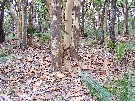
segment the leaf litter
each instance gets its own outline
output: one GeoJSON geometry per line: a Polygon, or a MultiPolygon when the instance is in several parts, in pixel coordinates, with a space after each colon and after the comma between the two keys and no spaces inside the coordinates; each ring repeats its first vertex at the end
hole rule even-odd
{"type": "MultiPolygon", "coordinates": [[[[74,71],[68,71],[70,72],[65,71],[49,73],[49,70],[51,65],[51,61],[50,54],[47,50],[48,46],[45,45],[41,46],[34,45],[23,51],[20,49],[14,47],[13,46],[11,52],[12,50],[13,55],[15,58],[15,60],[10,59],[5,61],[1,61],[0,64],[0,100],[3,101],[3,99],[7,99],[7,101],[61,101],[94,101],[94,97],[93,99],[92,96],[87,93],[87,89],[86,88],[82,83],[80,79],[80,75],[76,72],[79,71],[88,71],[86,72],[101,83],[103,84],[107,82],[106,79],[109,76],[114,76],[118,78],[119,77],[119,73],[122,72],[122,71],[124,67],[119,66],[114,60],[113,56],[98,45],[96,46],[92,46],[92,49],[90,46],[86,45],[81,46],[81,44],[80,43],[79,52],[79,61],[73,61],[71,62],[76,64],[78,65],[71,64],[75,66],[69,68],[73,70],[74,71]]],[[[12,43],[15,43],[13,42],[9,42],[9,41],[2,44],[3,47],[12,43]]]]}

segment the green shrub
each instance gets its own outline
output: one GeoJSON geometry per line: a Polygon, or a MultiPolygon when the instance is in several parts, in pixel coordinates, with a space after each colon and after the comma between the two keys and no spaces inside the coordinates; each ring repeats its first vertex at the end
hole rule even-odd
{"type": "Polygon", "coordinates": [[[110,40],[107,46],[109,47],[111,53],[114,53],[115,51],[115,46],[116,48],[115,42],[111,41],[110,40]]]}
{"type": "Polygon", "coordinates": [[[118,46],[117,52],[116,55],[119,61],[124,55],[126,47],[125,44],[120,43],[118,46]]]}
{"type": "Polygon", "coordinates": [[[35,36],[39,37],[41,41],[48,43],[50,42],[50,39],[51,37],[49,33],[36,33],[35,36]]]}
{"type": "Polygon", "coordinates": [[[86,75],[88,74],[85,72],[81,72],[80,74],[82,78],[81,80],[85,83],[85,85],[89,90],[89,92],[91,95],[96,97],[96,101],[98,100],[101,101],[113,101],[109,98],[111,97],[110,92],[109,92],[101,85],[95,80],[91,77],[86,75]]]}
{"type": "Polygon", "coordinates": [[[119,80],[114,80],[114,79],[106,83],[104,87],[112,94],[113,94],[116,101],[135,101],[135,98],[133,98],[135,94],[135,87],[131,87],[133,83],[134,82],[135,82],[134,80],[133,82],[134,78],[133,80],[131,76],[130,78],[130,74],[126,73],[125,72],[119,80]]]}
{"type": "Polygon", "coordinates": [[[36,31],[37,29],[34,27],[28,27],[27,30],[28,35],[32,36],[36,31]]]}
{"type": "Polygon", "coordinates": [[[40,38],[42,37],[42,34],[40,33],[36,33],[38,34],[34,35],[40,38]]]}
{"type": "Polygon", "coordinates": [[[50,35],[48,34],[43,34],[41,38],[43,41],[49,43],[50,41],[50,35]]]}

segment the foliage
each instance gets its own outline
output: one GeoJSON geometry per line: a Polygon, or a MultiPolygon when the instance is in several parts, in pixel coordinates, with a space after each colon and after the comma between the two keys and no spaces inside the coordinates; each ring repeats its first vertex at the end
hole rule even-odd
{"type": "Polygon", "coordinates": [[[126,49],[127,50],[129,50],[127,51],[131,50],[135,48],[135,40],[134,42],[130,42],[130,43],[126,49]]]}
{"type": "Polygon", "coordinates": [[[86,73],[83,72],[83,74],[81,71],[80,75],[81,73],[82,81],[86,82],[85,83],[86,87],[88,87],[90,94],[91,92],[93,96],[94,95],[99,99],[101,100],[99,101],[113,101],[109,98],[111,97],[109,92],[107,91],[106,90],[104,87],[97,83],[98,82],[91,77],[86,75],[88,73],[84,72],[86,73]]]}
{"type": "Polygon", "coordinates": [[[118,46],[117,52],[116,55],[119,61],[124,55],[126,47],[125,44],[120,43],[118,46]]]}
{"type": "Polygon", "coordinates": [[[121,76],[120,80],[114,80],[114,79],[105,84],[105,88],[112,94],[114,95],[115,99],[115,100],[120,101],[135,101],[133,100],[128,100],[134,97],[133,96],[135,93],[135,87],[133,92],[133,87],[130,86],[132,83],[133,82],[131,78],[129,78],[129,74],[128,73],[124,73],[122,77],[121,76]]]}
{"type": "Polygon", "coordinates": [[[5,61],[11,59],[9,60],[14,59],[16,59],[10,54],[8,55],[4,53],[0,53],[0,61],[5,61]]]}
{"type": "Polygon", "coordinates": [[[115,46],[116,48],[115,42],[111,41],[110,40],[107,46],[110,48],[110,52],[113,53],[115,52],[115,46]]]}
{"type": "Polygon", "coordinates": [[[49,43],[50,41],[50,35],[46,34],[43,34],[41,38],[42,38],[43,41],[49,43]]]}
{"type": "Polygon", "coordinates": [[[129,94],[130,101],[135,101],[135,96],[134,98],[135,92],[135,74],[130,74],[129,77],[130,82],[129,80],[130,85],[129,88],[130,93],[129,94]]]}
{"type": "Polygon", "coordinates": [[[46,33],[45,34],[41,33],[37,33],[39,34],[34,35],[40,38],[43,42],[49,43],[50,41],[50,34],[46,33]]]}
{"type": "MultiPolygon", "coordinates": [[[[11,50],[8,49],[9,46],[4,46],[8,48],[3,49],[0,49],[0,61],[5,61],[11,59],[9,60],[14,60],[15,58],[12,53],[11,50]]],[[[11,47],[10,46],[10,48],[11,48],[11,47]]]]}
{"type": "Polygon", "coordinates": [[[28,35],[32,35],[36,32],[36,28],[34,27],[29,27],[27,30],[28,35]]]}

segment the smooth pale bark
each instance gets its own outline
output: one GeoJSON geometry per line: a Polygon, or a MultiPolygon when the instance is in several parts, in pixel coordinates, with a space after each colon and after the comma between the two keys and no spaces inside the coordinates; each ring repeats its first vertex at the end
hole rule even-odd
{"type": "Polygon", "coordinates": [[[72,42],[71,53],[70,51],[72,58],[74,58],[78,60],[78,46],[80,31],[80,27],[79,22],[80,24],[80,0],[74,0],[73,14],[74,15],[73,18],[73,31],[72,38],[72,42]]]}
{"type": "Polygon", "coordinates": [[[62,67],[62,63],[61,48],[60,39],[61,25],[60,27],[61,21],[61,10],[60,6],[61,0],[52,0],[52,8],[49,9],[52,9],[52,16],[50,20],[51,20],[50,28],[51,30],[51,51],[52,65],[50,70],[51,72],[56,71],[60,71],[62,67]]]}
{"type": "Polygon", "coordinates": [[[22,36],[23,34],[21,47],[24,51],[25,48],[27,48],[27,1],[25,0],[23,0],[23,5],[22,18],[22,36]]]}
{"type": "Polygon", "coordinates": [[[71,37],[72,39],[72,14],[73,4],[74,0],[67,0],[66,4],[65,17],[65,31],[64,40],[65,48],[64,46],[65,49],[70,48],[72,40],[71,37]]]}
{"type": "Polygon", "coordinates": [[[4,10],[5,2],[0,2],[1,6],[0,7],[1,8],[0,11],[0,43],[2,43],[6,40],[5,39],[4,26],[3,27],[4,23],[4,10]]]}
{"type": "Polygon", "coordinates": [[[128,9],[127,4],[128,6],[128,0],[124,0],[124,6],[123,4],[124,8],[124,13],[123,11],[124,15],[124,35],[127,35],[128,33],[128,9]]]}

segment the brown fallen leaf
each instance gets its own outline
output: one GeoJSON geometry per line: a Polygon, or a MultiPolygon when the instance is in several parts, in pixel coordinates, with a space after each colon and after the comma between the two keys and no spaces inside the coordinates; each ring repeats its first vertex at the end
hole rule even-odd
{"type": "Polygon", "coordinates": [[[60,78],[63,78],[65,75],[63,73],[57,72],[56,71],[56,76],[60,78]]]}
{"type": "Polygon", "coordinates": [[[87,67],[89,66],[85,65],[81,67],[81,69],[86,70],[89,68],[87,67]]]}
{"type": "Polygon", "coordinates": [[[86,98],[84,96],[81,96],[77,97],[73,97],[68,101],[82,101],[86,98]]]}
{"type": "Polygon", "coordinates": [[[27,57],[27,61],[30,62],[34,61],[33,60],[33,58],[31,57],[27,57]]]}

